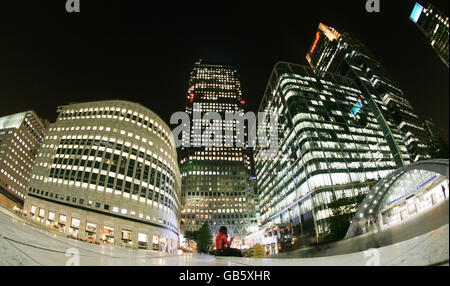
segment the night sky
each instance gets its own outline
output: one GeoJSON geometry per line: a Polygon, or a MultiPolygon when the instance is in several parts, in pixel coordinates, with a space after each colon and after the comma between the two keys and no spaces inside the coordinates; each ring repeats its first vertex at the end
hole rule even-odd
{"type": "MultiPolygon", "coordinates": [[[[248,111],[257,111],[266,87],[272,68],[277,61],[287,61],[307,65],[305,55],[312,42],[320,22],[349,33],[360,40],[377,56],[401,87],[420,117],[424,119],[434,118],[448,138],[449,122],[449,70],[440,60],[423,35],[409,18],[414,2],[406,0],[381,0],[381,13],[366,13],[365,0],[273,1],[166,1],[164,5],[154,6],[148,1],[131,1],[81,0],[81,13],[71,15],[65,11],[65,0],[42,1],[12,1],[8,4],[2,2],[0,8],[0,116],[32,109],[52,123],[56,117],[56,107],[74,102],[113,99],[120,99],[138,102],[156,112],[168,123],[172,112],[183,111],[189,74],[196,59],[234,65],[238,68],[248,111]]],[[[431,2],[448,15],[449,0],[431,2]]]]}

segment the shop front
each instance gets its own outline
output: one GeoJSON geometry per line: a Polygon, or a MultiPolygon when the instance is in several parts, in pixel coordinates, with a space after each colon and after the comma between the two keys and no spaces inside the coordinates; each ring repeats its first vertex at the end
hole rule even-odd
{"type": "Polygon", "coordinates": [[[36,208],[35,206],[31,206],[30,211],[30,215],[31,219],[35,219],[36,217],[36,208]]]}
{"type": "Polygon", "coordinates": [[[138,233],[138,248],[143,249],[147,249],[147,234],[142,233],[138,233]]]}
{"type": "Polygon", "coordinates": [[[71,223],[69,230],[69,234],[72,238],[77,239],[78,239],[78,236],[80,224],[80,220],[76,218],[72,218],[71,223]]]}
{"type": "Polygon", "coordinates": [[[152,249],[158,251],[160,250],[160,237],[155,235],[154,234],[152,241],[152,249]]]}
{"type": "Polygon", "coordinates": [[[59,217],[58,224],[58,231],[62,232],[63,234],[66,230],[66,224],[67,218],[66,216],[61,214],[59,217]]]}
{"type": "Polygon", "coordinates": [[[105,226],[104,225],[102,237],[102,241],[103,241],[107,244],[114,244],[114,229],[113,227],[105,226]]]}
{"type": "Polygon", "coordinates": [[[96,241],[96,239],[97,225],[93,223],[87,222],[86,225],[86,241],[90,243],[95,243],[96,241]]]}
{"type": "Polygon", "coordinates": [[[45,219],[45,210],[41,208],[40,210],[39,208],[38,220],[37,218],[38,222],[42,223],[41,222],[43,223],[45,219]]]}
{"type": "Polygon", "coordinates": [[[55,221],[55,213],[50,211],[48,213],[48,217],[46,223],[47,226],[51,228],[57,228],[57,223],[55,221]]]}
{"type": "Polygon", "coordinates": [[[128,230],[122,230],[121,241],[122,239],[122,244],[125,246],[131,247],[133,245],[132,236],[132,232],[128,230]]]}
{"type": "Polygon", "coordinates": [[[394,203],[388,205],[386,209],[381,212],[381,226],[382,228],[399,223],[405,220],[432,208],[446,199],[448,190],[444,191],[444,189],[448,189],[448,180],[437,180],[428,182],[423,188],[405,198],[396,198],[394,203]]]}

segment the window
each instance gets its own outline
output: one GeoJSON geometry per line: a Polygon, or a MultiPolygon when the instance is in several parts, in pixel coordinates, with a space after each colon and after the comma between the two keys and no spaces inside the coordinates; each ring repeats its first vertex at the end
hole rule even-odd
{"type": "Polygon", "coordinates": [[[59,218],[59,222],[63,224],[67,223],[66,222],[66,218],[67,219],[65,215],[60,215],[59,218]]]}
{"type": "Polygon", "coordinates": [[[141,242],[147,242],[147,235],[142,233],[138,233],[138,241],[141,242]]]}
{"type": "Polygon", "coordinates": [[[80,220],[75,218],[72,218],[72,222],[71,226],[74,228],[79,228],[80,224],[80,220]]]}
{"type": "Polygon", "coordinates": [[[122,240],[126,241],[127,243],[132,244],[132,232],[127,230],[122,230],[122,240]]]}

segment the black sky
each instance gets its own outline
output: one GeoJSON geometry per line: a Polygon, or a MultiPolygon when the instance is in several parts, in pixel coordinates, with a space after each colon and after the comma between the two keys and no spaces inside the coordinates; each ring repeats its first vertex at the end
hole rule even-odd
{"type": "MultiPolygon", "coordinates": [[[[421,33],[409,18],[414,2],[407,0],[381,0],[381,13],[366,13],[365,0],[267,1],[210,1],[206,2],[168,1],[160,6],[141,1],[81,0],[81,14],[65,13],[65,0],[43,1],[12,1],[8,4],[2,2],[0,9],[0,116],[31,109],[52,122],[56,117],[56,106],[75,102],[109,99],[123,99],[138,102],[158,113],[168,123],[172,112],[184,110],[187,82],[194,61],[199,58],[212,62],[228,63],[238,67],[248,110],[257,111],[273,66],[278,61],[287,61],[307,65],[305,57],[320,22],[349,33],[363,42],[380,60],[398,83],[420,116],[425,119],[434,118],[447,137],[449,128],[449,70],[440,60],[421,33]]],[[[448,15],[449,1],[430,1],[448,15]]]]}

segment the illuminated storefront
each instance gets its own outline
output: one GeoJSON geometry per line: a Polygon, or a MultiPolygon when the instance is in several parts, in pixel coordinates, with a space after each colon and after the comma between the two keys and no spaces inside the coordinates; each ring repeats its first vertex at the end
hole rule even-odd
{"type": "MultiPolygon", "coordinates": [[[[396,188],[411,189],[411,191],[405,194],[392,194],[391,196],[399,196],[386,204],[386,208],[382,210],[380,215],[381,221],[380,225],[382,228],[388,226],[399,223],[420,213],[429,209],[443,201],[448,195],[448,181],[445,177],[439,176],[434,173],[425,171],[411,171],[412,175],[418,177],[410,178],[399,178],[400,181],[409,186],[395,186],[396,188]],[[413,188],[416,183],[426,178],[430,178],[418,186],[413,188]]],[[[409,174],[405,174],[404,176],[409,176],[409,174]]]]}

